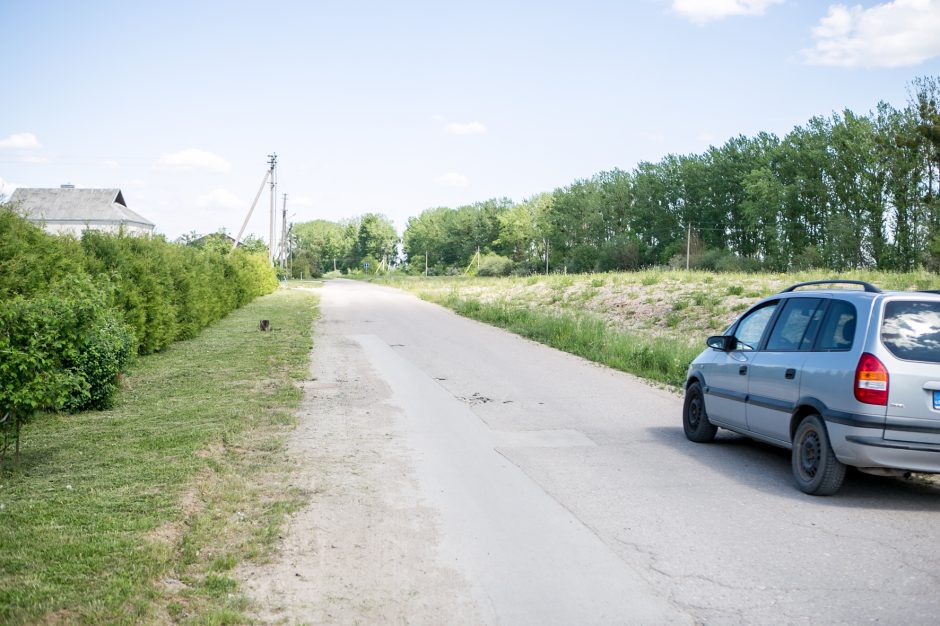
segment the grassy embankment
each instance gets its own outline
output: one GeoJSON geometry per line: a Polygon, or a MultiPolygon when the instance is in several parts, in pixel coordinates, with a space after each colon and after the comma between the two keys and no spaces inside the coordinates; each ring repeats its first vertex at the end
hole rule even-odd
{"type": "Polygon", "coordinates": [[[66,415],[40,415],[25,429],[21,465],[0,470],[0,623],[244,623],[247,604],[230,572],[239,561],[263,555],[274,541],[286,514],[302,503],[302,494],[288,486],[289,464],[283,447],[302,394],[296,382],[305,378],[317,298],[309,292],[284,289],[237,310],[190,341],[174,343],[163,352],[140,359],[129,371],[113,410],[66,415]],[[264,334],[258,330],[258,320],[270,318],[273,330],[264,334]]]}
{"type": "MultiPolygon", "coordinates": [[[[817,271],[786,274],[723,274],[652,269],[636,272],[494,278],[462,277],[412,277],[396,274],[379,281],[412,291],[424,299],[447,306],[462,315],[493,324],[529,338],[639,376],[673,386],[681,386],[689,362],[703,348],[706,336],[720,334],[739,314],[757,300],[797,282],[836,277],[834,272],[817,271]]],[[[940,289],[940,275],[924,272],[903,273],[867,272],[844,272],[837,277],[869,281],[884,289],[940,289]]]]}

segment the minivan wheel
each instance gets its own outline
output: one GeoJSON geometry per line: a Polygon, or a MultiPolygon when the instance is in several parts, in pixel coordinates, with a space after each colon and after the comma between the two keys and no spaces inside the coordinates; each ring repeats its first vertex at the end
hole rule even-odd
{"type": "Polygon", "coordinates": [[[700,383],[694,381],[687,389],[684,403],[683,418],[683,426],[686,437],[693,442],[708,443],[714,440],[718,428],[708,421],[704,401],[704,397],[700,383]]]}
{"type": "Polygon", "coordinates": [[[791,459],[791,466],[798,487],[807,494],[823,496],[834,494],[841,487],[846,471],[846,466],[837,459],[833,451],[824,422],[818,415],[813,414],[806,417],[797,428],[793,441],[791,459]]]}

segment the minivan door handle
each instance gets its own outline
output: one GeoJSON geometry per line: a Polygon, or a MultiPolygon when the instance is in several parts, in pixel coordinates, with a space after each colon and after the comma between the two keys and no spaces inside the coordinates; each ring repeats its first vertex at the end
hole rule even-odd
{"type": "Polygon", "coordinates": [[[742,365],[739,369],[739,374],[742,375],[746,375],[747,373],[748,368],[746,365],[742,365]]]}
{"type": "Polygon", "coordinates": [[[795,379],[795,375],[796,371],[794,368],[788,368],[785,372],[785,378],[789,380],[791,380],[795,379]]]}

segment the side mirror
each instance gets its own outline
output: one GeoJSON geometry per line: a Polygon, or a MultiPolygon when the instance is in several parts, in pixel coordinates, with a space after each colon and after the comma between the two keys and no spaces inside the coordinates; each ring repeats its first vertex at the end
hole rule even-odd
{"type": "Polygon", "coordinates": [[[733,350],[737,342],[734,336],[717,335],[719,336],[710,336],[706,341],[706,345],[711,348],[725,352],[729,352],[733,350]]]}

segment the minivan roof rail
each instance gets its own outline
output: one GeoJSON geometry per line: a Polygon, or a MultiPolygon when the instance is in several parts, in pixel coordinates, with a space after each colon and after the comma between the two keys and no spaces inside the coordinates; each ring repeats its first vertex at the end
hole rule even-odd
{"type": "Polygon", "coordinates": [[[863,287],[865,292],[876,293],[880,293],[883,291],[875,286],[865,281],[842,279],[835,279],[833,280],[819,280],[803,282],[795,284],[781,291],[780,293],[787,293],[792,292],[799,288],[812,285],[831,284],[848,284],[859,285],[863,287]]]}

